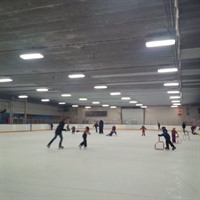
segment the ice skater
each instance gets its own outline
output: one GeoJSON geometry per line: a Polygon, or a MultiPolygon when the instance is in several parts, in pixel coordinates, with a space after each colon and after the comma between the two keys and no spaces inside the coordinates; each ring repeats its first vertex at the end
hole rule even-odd
{"type": "Polygon", "coordinates": [[[186,125],[184,121],[182,124],[183,133],[184,132],[185,134],[186,125]]]}
{"type": "Polygon", "coordinates": [[[96,133],[98,133],[98,126],[99,126],[97,122],[94,122],[96,123],[92,126],[95,127],[96,133]]]}
{"type": "Polygon", "coordinates": [[[50,148],[50,146],[57,137],[58,135],[60,137],[59,148],[59,149],[63,149],[64,147],[62,145],[63,138],[62,133],[63,130],[66,131],[66,129],[64,129],[64,126],[67,120],[65,119],[63,119],[59,124],[56,129],[55,131],[55,135],[52,140],[48,143],[47,147],[50,148]]]}
{"type": "Polygon", "coordinates": [[[90,135],[92,134],[88,131],[91,129],[87,126],[85,129],[85,130],[82,136],[83,140],[84,141],[79,144],[79,146],[80,150],[83,145],[86,150],[87,146],[87,137],[88,133],[90,135]]]}
{"type": "Polygon", "coordinates": [[[160,130],[160,126],[161,126],[159,122],[157,123],[158,127],[158,130],[160,130]]]}
{"type": "Polygon", "coordinates": [[[104,124],[103,120],[100,120],[99,123],[99,134],[103,134],[103,130],[104,124]]]}
{"type": "Polygon", "coordinates": [[[139,129],[142,130],[142,136],[145,136],[145,130],[147,130],[145,126],[144,125],[139,129]]]}
{"type": "Polygon", "coordinates": [[[105,136],[112,136],[115,132],[115,135],[117,135],[116,128],[116,126],[113,126],[111,132],[105,136]]]}
{"type": "Polygon", "coordinates": [[[172,140],[173,143],[176,143],[176,138],[178,135],[178,134],[175,128],[173,128],[171,132],[172,140]]]}
{"type": "Polygon", "coordinates": [[[168,133],[166,128],[164,127],[162,127],[163,134],[162,132],[162,134],[158,134],[159,137],[164,136],[164,137],[166,141],[166,148],[164,149],[169,150],[169,143],[172,148],[172,150],[175,150],[176,148],[173,143],[172,143],[170,139],[170,135],[168,133]]]}

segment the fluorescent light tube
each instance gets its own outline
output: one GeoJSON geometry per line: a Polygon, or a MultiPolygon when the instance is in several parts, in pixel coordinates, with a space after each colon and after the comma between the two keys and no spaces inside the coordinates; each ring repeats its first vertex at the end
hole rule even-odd
{"type": "Polygon", "coordinates": [[[130,100],[132,98],[128,97],[122,97],[121,100],[130,100]]]}
{"type": "Polygon", "coordinates": [[[70,74],[72,75],[68,75],[68,77],[73,79],[74,78],[84,78],[86,76],[83,74],[70,74]]]}
{"type": "Polygon", "coordinates": [[[102,86],[98,85],[100,86],[94,86],[95,89],[106,89],[107,87],[108,86],[100,85],[102,86]]]}
{"type": "Polygon", "coordinates": [[[182,97],[178,96],[170,96],[170,99],[180,99],[182,97]]]}
{"type": "Polygon", "coordinates": [[[35,53],[31,54],[21,54],[20,57],[21,58],[25,60],[34,59],[40,59],[44,57],[42,54],[38,53],[35,53]]]}
{"type": "Polygon", "coordinates": [[[71,94],[61,94],[62,97],[71,97],[71,94]]]}
{"type": "Polygon", "coordinates": [[[26,95],[19,95],[18,98],[28,98],[28,96],[26,95]]]}
{"type": "Polygon", "coordinates": [[[39,88],[37,89],[35,90],[39,92],[45,92],[49,90],[46,88],[39,88]]]}
{"type": "Polygon", "coordinates": [[[113,92],[109,94],[113,96],[117,95],[121,95],[121,93],[119,92],[113,92]]]}
{"type": "Polygon", "coordinates": [[[175,103],[180,103],[180,100],[173,100],[170,102],[175,103]]]}
{"type": "Polygon", "coordinates": [[[158,73],[164,73],[177,72],[179,70],[176,68],[166,68],[164,69],[158,69],[158,73]]]}
{"type": "Polygon", "coordinates": [[[87,101],[87,98],[79,98],[80,101],[87,101]]]}
{"type": "Polygon", "coordinates": [[[12,82],[13,80],[9,78],[0,78],[0,82],[2,83],[7,82],[12,82]]]}
{"type": "Polygon", "coordinates": [[[90,106],[85,106],[86,109],[90,109],[92,107],[90,106]]]}
{"type": "Polygon", "coordinates": [[[173,83],[164,83],[164,86],[178,86],[180,84],[176,82],[171,82],[173,83]]]}
{"type": "Polygon", "coordinates": [[[51,100],[47,99],[41,99],[42,102],[49,102],[51,100]]]}
{"type": "Polygon", "coordinates": [[[168,94],[179,94],[181,92],[177,91],[167,91],[168,94]]]}
{"type": "Polygon", "coordinates": [[[173,39],[170,39],[166,40],[152,41],[146,42],[146,47],[150,48],[148,47],[154,47],[167,46],[174,45],[175,44],[175,40],[173,39]]]}
{"type": "Polygon", "coordinates": [[[78,107],[78,105],[72,105],[72,107],[78,107]]]}
{"type": "Polygon", "coordinates": [[[107,104],[103,104],[102,107],[109,107],[109,105],[107,104]]]}
{"type": "Polygon", "coordinates": [[[143,104],[136,104],[136,106],[143,106],[143,104]]]}
{"type": "Polygon", "coordinates": [[[137,104],[136,103],[138,102],[136,101],[129,101],[129,103],[137,104]]]}
{"type": "Polygon", "coordinates": [[[61,105],[67,104],[64,102],[59,102],[60,106],[61,105]]]}
{"type": "Polygon", "coordinates": [[[179,107],[177,105],[173,105],[170,107],[174,108],[179,107]]]}
{"type": "Polygon", "coordinates": [[[100,102],[92,102],[92,104],[100,104],[100,102]]]}
{"type": "Polygon", "coordinates": [[[115,106],[110,106],[110,108],[118,108],[115,106]]]}

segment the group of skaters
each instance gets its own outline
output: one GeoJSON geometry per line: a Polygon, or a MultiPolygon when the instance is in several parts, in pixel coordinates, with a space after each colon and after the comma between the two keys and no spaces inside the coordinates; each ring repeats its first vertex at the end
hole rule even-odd
{"type": "MultiPolygon", "coordinates": [[[[165,127],[160,128],[160,124],[158,121],[158,129],[161,130],[162,130],[162,134],[158,134],[159,137],[164,137],[166,142],[166,150],[169,150],[169,144],[172,148],[172,150],[175,150],[176,148],[174,145],[175,142],[176,144],[176,138],[179,138],[179,136],[175,128],[173,128],[171,132],[172,140],[171,142],[170,135],[165,127]]],[[[50,147],[53,142],[58,136],[60,137],[59,148],[59,149],[63,149],[62,142],[63,140],[62,131],[70,131],[69,125],[68,123],[66,130],[64,127],[67,122],[67,119],[63,119],[59,124],[56,129],[55,131],[55,135],[52,139],[47,145],[48,148],[51,148],[50,147]]],[[[83,145],[85,149],[86,147],[87,149],[87,135],[90,135],[90,129],[87,125],[82,135],[83,141],[79,144],[79,148],[81,148],[83,145]]],[[[98,126],[99,128],[99,133],[102,134],[103,134],[103,129],[104,123],[101,119],[99,122],[99,125],[96,121],[93,127],[95,127],[96,132],[98,132],[98,126]]],[[[113,134],[117,135],[116,128],[116,126],[112,126],[112,128],[109,134],[105,135],[108,136],[112,136],[113,134]]],[[[189,137],[189,132],[184,129],[186,129],[186,125],[184,121],[182,125],[182,126],[184,134],[186,134],[187,133],[189,137]]],[[[144,125],[139,129],[142,130],[142,136],[145,136],[146,127],[144,125]]],[[[195,134],[196,126],[195,127],[191,126],[192,134],[196,135],[195,134]]],[[[74,126],[72,128],[72,134],[76,133],[74,132],[79,132],[79,130],[76,130],[74,126]]]]}

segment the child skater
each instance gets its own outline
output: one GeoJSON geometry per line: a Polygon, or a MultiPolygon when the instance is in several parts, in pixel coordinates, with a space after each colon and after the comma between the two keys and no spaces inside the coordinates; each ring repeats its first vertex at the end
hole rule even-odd
{"type": "Polygon", "coordinates": [[[113,126],[111,132],[105,136],[112,136],[115,132],[115,135],[117,135],[116,128],[116,126],[113,126]]]}
{"type": "Polygon", "coordinates": [[[142,136],[145,136],[145,130],[148,130],[144,127],[146,126],[143,126],[139,129],[142,130],[142,136]]]}
{"type": "Polygon", "coordinates": [[[85,129],[85,130],[82,136],[83,138],[83,142],[80,143],[79,148],[82,149],[80,148],[84,145],[85,150],[87,147],[87,135],[90,134],[88,135],[92,134],[88,131],[91,129],[87,126],[85,129]]]}
{"type": "Polygon", "coordinates": [[[170,135],[168,133],[166,128],[164,127],[162,127],[163,134],[162,132],[162,134],[158,134],[159,137],[164,136],[164,137],[166,141],[166,148],[164,149],[169,150],[169,143],[171,145],[172,149],[173,150],[177,149],[176,148],[173,144],[170,139],[170,135]]]}
{"type": "Polygon", "coordinates": [[[96,133],[98,133],[98,126],[99,126],[97,122],[94,122],[96,123],[92,126],[95,127],[96,133]]]}
{"type": "Polygon", "coordinates": [[[176,136],[178,135],[176,129],[174,127],[171,132],[172,138],[172,142],[175,143],[176,143],[176,136]]]}
{"type": "Polygon", "coordinates": [[[66,122],[66,119],[63,119],[59,124],[56,129],[55,131],[55,135],[52,140],[48,143],[47,147],[50,148],[50,146],[57,137],[58,135],[60,137],[59,148],[59,149],[63,149],[64,147],[62,145],[63,136],[62,135],[62,131],[65,130],[66,132],[66,129],[64,129],[64,126],[66,122]]]}

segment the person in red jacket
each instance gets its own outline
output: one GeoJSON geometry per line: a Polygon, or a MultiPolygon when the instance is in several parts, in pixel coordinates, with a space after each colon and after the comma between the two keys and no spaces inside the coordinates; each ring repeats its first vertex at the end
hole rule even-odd
{"type": "Polygon", "coordinates": [[[88,131],[91,129],[87,126],[85,129],[85,130],[82,136],[83,138],[83,142],[80,143],[79,148],[80,148],[80,150],[83,145],[86,150],[87,146],[87,137],[88,133],[90,135],[92,134],[88,131]]]}
{"type": "Polygon", "coordinates": [[[139,129],[142,130],[142,136],[145,136],[145,130],[148,130],[144,127],[146,126],[143,126],[139,129]]]}
{"type": "Polygon", "coordinates": [[[172,140],[173,143],[176,143],[176,140],[177,132],[175,128],[173,128],[171,132],[172,140]]]}
{"type": "Polygon", "coordinates": [[[116,128],[116,126],[113,126],[111,132],[105,136],[112,136],[115,132],[115,135],[117,135],[116,128]]]}

